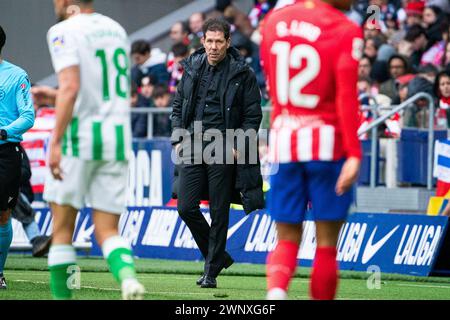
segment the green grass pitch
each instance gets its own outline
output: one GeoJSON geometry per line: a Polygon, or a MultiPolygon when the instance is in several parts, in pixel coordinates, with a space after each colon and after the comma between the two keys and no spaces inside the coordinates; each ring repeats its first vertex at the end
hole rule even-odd
{"type": "MultiPolygon", "coordinates": [[[[146,288],[147,292],[144,299],[161,300],[260,300],[265,298],[265,288],[266,284],[264,276],[265,265],[235,264],[218,276],[218,289],[203,289],[196,286],[195,281],[202,272],[203,262],[186,262],[167,260],[139,259],[136,263],[139,278],[146,288]]],[[[450,299],[450,278],[432,277],[417,277],[387,274],[381,274],[381,289],[368,289],[367,280],[369,273],[342,271],[337,299],[354,300],[382,300],[399,299],[403,300],[430,299],[450,299]]],[[[49,288],[49,275],[45,258],[33,258],[26,256],[12,254],[8,257],[5,273],[9,289],[0,291],[0,300],[51,299],[49,288]]],[[[81,270],[81,290],[74,290],[74,299],[87,300],[103,299],[112,300],[121,298],[119,287],[107,269],[107,265],[102,259],[90,258],[78,259],[81,270]]],[[[308,299],[309,268],[299,268],[290,288],[289,299],[308,299]]]]}

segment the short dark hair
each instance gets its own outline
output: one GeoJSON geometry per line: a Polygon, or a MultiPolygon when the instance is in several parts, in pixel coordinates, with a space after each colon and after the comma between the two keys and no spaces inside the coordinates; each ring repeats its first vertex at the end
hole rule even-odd
{"type": "Polygon", "coordinates": [[[426,33],[424,28],[419,25],[412,25],[406,34],[404,39],[409,42],[412,42],[418,38],[423,34],[425,37],[426,35],[426,33]]]}
{"type": "Polygon", "coordinates": [[[428,73],[432,73],[436,75],[437,75],[439,71],[437,67],[430,63],[427,63],[427,64],[419,66],[417,69],[417,73],[422,73],[426,74],[428,73]]]}
{"type": "Polygon", "coordinates": [[[76,0],[80,3],[85,4],[89,4],[93,2],[95,0],[76,0]]]}
{"type": "Polygon", "coordinates": [[[1,53],[3,48],[6,42],[6,35],[2,27],[0,25],[0,55],[1,53]]]}
{"type": "Polygon", "coordinates": [[[133,42],[131,48],[131,54],[139,54],[144,55],[151,52],[151,46],[149,42],[145,40],[137,40],[133,42]]]}
{"type": "Polygon", "coordinates": [[[188,46],[183,43],[177,43],[172,46],[172,51],[174,55],[174,57],[183,57],[187,55],[189,51],[189,50],[188,46]]]}
{"type": "Polygon", "coordinates": [[[389,58],[388,63],[389,68],[391,63],[394,59],[398,59],[402,61],[404,65],[406,73],[407,72],[409,71],[409,66],[407,58],[399,54],[394,54],[389,58]]]}
{"type": "Polygon", "coordinates": [[[155,85],[152,96],[153,99],[158,99],[156,98],[162,97],[167,94],[167,95],[170,94],[168,89],[167,85],[163,84],[158,84],[156,85],[155,85]]]}
{"type": "Polygon", "coordinates": [[[219,18],[214,18],[207,20],[204,24],[202,30],[205,38],[207,31],[216,31],[223,32],[225,38],[227,41],[230,37],[230,25],[228,22],[223,19],[219,18]]]}
{"type": "Polygon", "coordinates": [[[182,33],[190,34],[190,30],[189,25],[187,21],[177,21],[172,27],[176,25],[176,24],[180,24],[182,29],[182,33]]]}

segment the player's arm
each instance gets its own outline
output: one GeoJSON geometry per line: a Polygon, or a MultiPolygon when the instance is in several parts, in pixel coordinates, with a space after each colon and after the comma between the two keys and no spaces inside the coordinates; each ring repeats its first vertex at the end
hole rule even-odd
{"type": "Polygon", "coordinates": [[[336,64],[336,104],[338,119],[342,132],[343,144],[347,159],[342,169],[336,185],[336,193],[340,195],[348,191],[357,179],[359,172],[362,153],[360,143],[357,134],[359,124],[358,119],[358,112],[359,106],[357,94],[357,76],[358,62],[361,56],[363,40],[360,30],[355,28],[349,32],[345,32],[341,41],[341,47],[338,53],[336,64]]]}
{"type": "Polygon", "coordinates": [[[6,130],[8,139],[20,140],[21,136],[33,126],[35,118],[34,110],[30,92],[30,82],[27,75],[23,74],[17,80],[15,89],[17,110],[19,115],[17,119],[8,125],[2,128],[2,129],[6,130]]]}
{"type": "Polygon", "coordinates": [[[58,80],[59,86],[56,97],[55,108],[56,121],[51,140],[50,147],[49,165],[55,178],[62,181],[62,173],[60,169],[61,153],[61,144],[65,131],[71,120],[74,106],[80,86],[80,71],[78,65],[65,68],[58,73],[58,80]]]}
{"type": "Polygon", "coordinates": [[[59,86],[56,97],[55,106],[56,122],[54,130],[53,129],[52,143],[60,144],[65,131],[72,118],[73,110],[80,86],[80,73],[79,66],[72,66],[62,70],[58,74],[58,80],[59,86]]]}
{"type": "Polygon", "coordinates": [[[35,105],[40,106],[46,105],[47,106],[53,106],[55,105],[57,90],[58,89],[47,86],[35,86],[31,88],[31,92],[33,96],[33,100],[35,105]]]}
{"type": "Polygon", "coordinates": [[[49,165],[55,179],[62,180],[62,173],[60,169],[61,153],[61,142],[66,129],[71,120],[74,106],[80,86],[80,59],[75,38],[73,36],[73,31],[61,29],[59,25],[50,29],[47,36],[48,43],[53,65],[58,78],[58,88],[56,92],[55,103],[55,109],[56,121],[50,145],[49,160],[49,165]]]}

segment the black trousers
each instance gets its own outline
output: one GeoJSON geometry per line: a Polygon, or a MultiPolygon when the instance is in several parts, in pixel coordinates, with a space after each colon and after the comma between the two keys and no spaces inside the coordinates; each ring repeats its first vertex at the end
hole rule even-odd
{"type": "Polygon", "coordinates": [[[8,143],[4,144],[0,144],[0,211],[5,211],[15,207],[18,199],[20,185],[22,162],[22,149],[18,143],[8,143]]]}
{"type": "Polygon", "coordinates": [[[203,164],[180,164],[179,172],[178,211],[182,219],[189,228],[201,252],[205,259],[205,266],[204,271],[207,276],[216,277],[223,267],[227,255],[225,251],[229,219],[229,212],[233,187],[234,165],[230,164],[203,164]],[[203,188],[206,188],[206,184],[208,189],[211,220],[211,227],[208,223],[201,212],[199,206],[202,199],[203,188]]]}

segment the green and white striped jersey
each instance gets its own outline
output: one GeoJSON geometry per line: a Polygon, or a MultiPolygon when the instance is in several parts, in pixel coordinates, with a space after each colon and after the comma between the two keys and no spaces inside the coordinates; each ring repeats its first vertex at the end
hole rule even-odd
{"type": "Polygon", "coordinates": [[[129,41],[125,30],[115,21],[103,15],[96,13],[90,14],[78,14],[50,28],[47,38],[54,68],[57,73],[68,67],[78,65],[80,69],[80,89],[75,104],[71,122],[65,133],[62,144],[62,151],[64,156],[71,156],[86,160],[94,160],[123,161],[128,159],[131,152],[130,91],[130,80],[129,41]]]}

